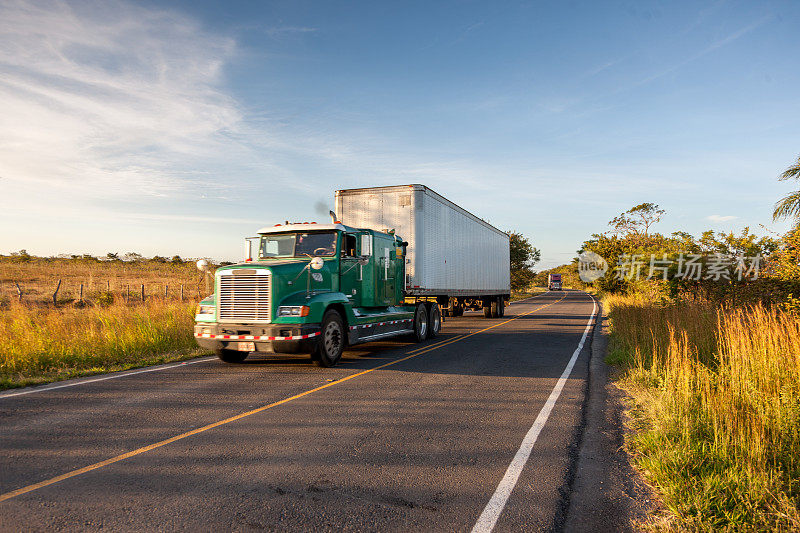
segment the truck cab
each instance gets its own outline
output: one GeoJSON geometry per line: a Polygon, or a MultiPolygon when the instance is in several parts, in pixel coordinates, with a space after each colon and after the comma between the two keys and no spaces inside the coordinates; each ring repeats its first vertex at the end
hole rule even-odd
{"type": "Polygon", "coordinates": [[[549,274],[548,281],[548,290],[562,290],[562,285],[561,274],[549,274]]]}
{"type": "Polygon", "coordinates": [[[331,224],[308,223],[277,225],[260,229],[257,236],[246,239],[245,260],[240,263],[218,268],[214,277],[214,293],[199,303],[194,334],[198,344],[214,351],[224,362],[242,362],[251,352],[310,353],[313,361],[321,366],[332,366],[338,361],[345,346],[392,336],[408,334],[419,340],[435,336],[441,328],[441,314],[434,302],[405,302],[404,290],[406,243],[392,233],[351,227],[336,222],[331,224]]]}

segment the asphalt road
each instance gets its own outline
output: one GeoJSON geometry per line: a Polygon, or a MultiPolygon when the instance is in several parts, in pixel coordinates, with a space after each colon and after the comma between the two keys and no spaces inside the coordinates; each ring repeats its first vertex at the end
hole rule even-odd
{"type": "Polygon", "coordinates": [[[589,356],[588,344],[573,357],[590,324],[595,302],[585,292],[549,292],[509,307],[503,319],[486,319],[474,312],[446,321],[442,335],[425,343],[383,342],[353,347],[336,368],[319,369],[300,356],[253,355],[242,365],[231,365],[209,358],[106,379],[87,379],[0,394],[0,530],[119,530],[469,531],[474,528],[499,531],[561,530],[566,522],[581,430],[589,356]],[[560,379],[571,360],[574,365],[568,378],[560,379]]]}

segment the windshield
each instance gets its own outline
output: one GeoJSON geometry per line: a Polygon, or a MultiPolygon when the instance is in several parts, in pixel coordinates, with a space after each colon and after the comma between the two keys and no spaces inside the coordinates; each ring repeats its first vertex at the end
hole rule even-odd
{"type": "Polygon", "coordinates": [[[307,257],[312,256],[333,256],[336,252],[336,232],[326,232],[324,233],[298,233],[267,235],[261,237],[259,252],[259,258],[307,257]]]}

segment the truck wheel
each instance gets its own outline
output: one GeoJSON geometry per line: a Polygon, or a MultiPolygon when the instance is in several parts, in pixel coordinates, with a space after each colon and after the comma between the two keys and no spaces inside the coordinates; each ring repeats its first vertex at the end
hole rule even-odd
{"type": "Polygon", "coordinates": [[[505,313],[505,301],[503,297],[501,295],[498,300],[498,309],[499,315],[500,317],[504,317],[505,313]]]}
{"type": "Polygon", "coordinates": [[[324,367],[331,367],[335,365],[341,357],[345,343],[345,332],[343,320],[337,311],[333,310],[329,310],[324,315],[321,328],[321,333],[314,351],[311,355],[312,359],[317,366],[324,367]]]}
{"type": "Polygon", "coordinates": [[[417,305],[415,312],[414,325],[414,331],[413,335],[417,343],[426,339],[428,331],[428,316],[424,302],[417,305]]]}
{"type": "Polygon", "coordinates": [[[500,317],[499,310],[499,298],[494,298],[490,303],[490,308],[491,318],[498,318],[500,317]]]}
{"type": "Polygon", "coordinates": [[[434,303],[430,306],[429,314],[427,338],[435,338],[440,331],[442,323],[440,310],[438,304],[434,303]]]}
{"type": "Polygon", "coordinates": [[[233,350],[219,348],[214,350],[214,352],[218,357],[221,360],[226,363],[236,364],[237,363],[242,363],[246,359],[249,354],[248,352],[233,350]]]}
{"type": "Polygon", "coordinates": [[[483,307],[483,311],[485,319],[486,318],[491,318],[492,316],[491,306],[489,305],[483,307]]]}

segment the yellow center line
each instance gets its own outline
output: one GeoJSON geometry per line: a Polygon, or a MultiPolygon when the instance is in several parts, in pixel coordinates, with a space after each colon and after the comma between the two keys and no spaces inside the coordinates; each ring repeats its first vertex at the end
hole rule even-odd
{"type": "Polygon", "coordinates": [[[560,299],[481,330],[441,342],[436,345],[426,347],[421,351],[413,350],[406,356],[382,365],[356,373],[333,382],[319,386],[298,394],[231,417],[198,428],[99,462],[66,473],[52,478],[11,491],[0,495],[0,502],[37,490],[70,478],[78,476],[161,447],[200,433],[216,428],[292,401],[352,379],[402,362],[500,326],[560,302],[567,296],[566,291],[560,299]]]}

